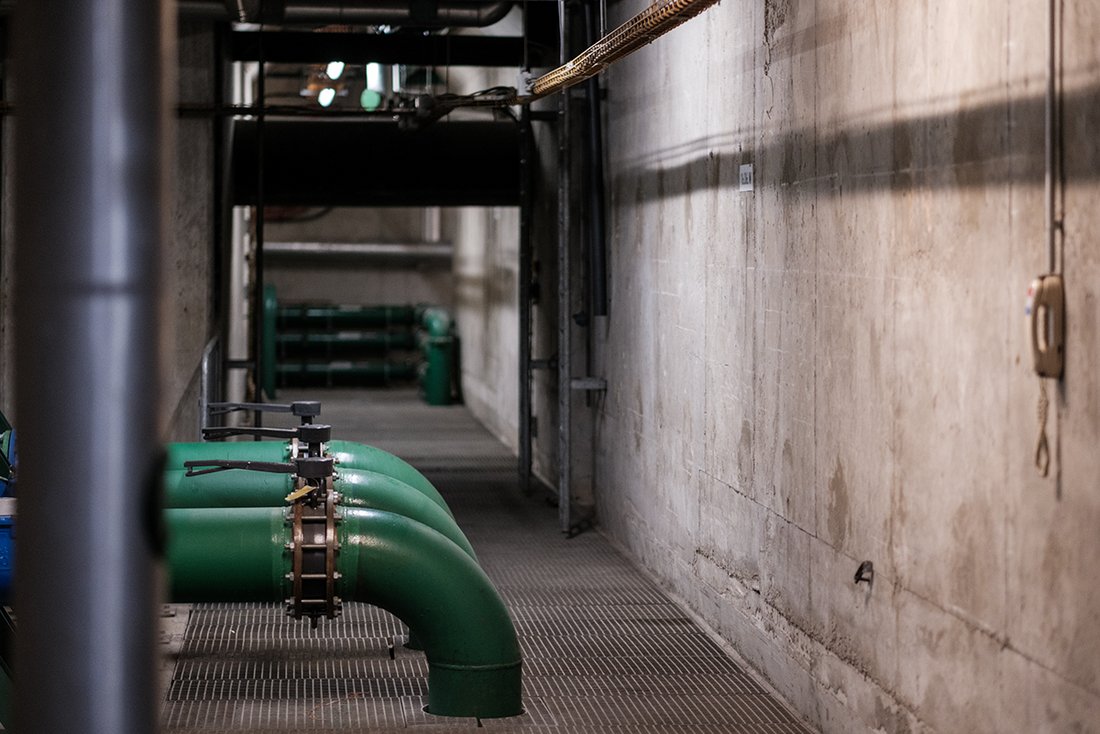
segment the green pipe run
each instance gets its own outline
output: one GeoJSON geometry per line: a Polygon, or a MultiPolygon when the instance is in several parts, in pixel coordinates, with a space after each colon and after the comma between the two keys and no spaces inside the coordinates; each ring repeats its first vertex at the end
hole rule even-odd
{"type": "MultiPolygon", "coordinates": [[[[346,482],[355,479],[347,469],[363,469],[392,477],[414,488],[427,496],[453,516],[445,501],[431,482],[410,464],[391,453],[375,447],[350,441],[334,440],[326,444],[327,454],[335,458],[337,471],[346,482]]],[[[188,442],[167,444],[165,470],[183,470],[186,461],[217,460],[270,462],[276,463],[289,461],[291,453],[290,443],[285,441],[237,441],[231,442],[188,442]]],[[[219,476],[242,475],[239,469],[205,476],[219,476]]]]}
{"type": "Polygon", "coordinates": [[[379,328],[388,328],[398,326],[411,326],[418,321],[419,306],[400,306],[383,305],[377,306],[338,306],[292,305],[277,308],[275,321],[279,330],[307,329],[316,330],[379,328]]]}
{"type": "Polygon", "coordinates": [[[424,360],[419,374],[421,390],[425,401],[430,405],[449,405],[452,401],[452,378],[454,363],[455,340],[451,316],[445,309],[432,307],[422,309],[420,322],[423,329],[421,337],[421,350],[424,360]]]}
{"type": "Polygon", "coordinates": [[[271,283],[264,286],[263,299],[263,309],[264,317],[262,323],[263,332],[262,337],[262,356],[260,374],[261,387],[266,395],[271,399],[277,397],[276,375],[274,367],[276,363],[276,332],[274,315],[278,307],[275,287],[271,283]]]}
{"type": "MultiPolygon", "coordinates": [[[[170,509],[248,507],[285,507],[285,498],[293,489],[293,480],[289,475],[237,470],[190,476],[183,470],[175,469],[164,472],[164,506],[170,509]]],[[[467,538],[448,511],[436,491],[432,497],[393,477],[368,470],[340,469],[333,488],[339,493],[341,506],[383,510],[415,520],[447,537],[476,561],[476,555],[467,538]]]]}
{"type": "Polygon", "coordinates": [[[414,331],[408,331],[321,331],[281,332],[275,335],[276,357],[280,359],[290,359],[306,357],[317,358],[334,358],[355,356],[384,354],[391,350],[412,350],[418,346],[414,331]]]}
{"type": "MultiPolygon", "coordinates": [[[[478,564],[444,536],[414,520],[384,511],[341,507],[336,509],[338,542],[336,594],[344,600],[366,602],[390,611],[418,633],[429,665],[427,710],[436,715],[489,718],[521,715],[521,656],[515,631],[505,605],[478,564]]],[[[284,601],[290,594],[291,553],[286,548],[292,537],[282,508],[169,509],[165,513],[169,537],[167,556],[174,602],[215,602],[284,601]]]]}
{"type": "Polygon", "coordinates": [[[385,385],[391,382],[412,380],[417,374],[417,365],[402,361],[370,360],[318,361],[279,362],[275,364],[274,372],[277,386],[322,386],[327,387],[346,386],[385,385]]]}

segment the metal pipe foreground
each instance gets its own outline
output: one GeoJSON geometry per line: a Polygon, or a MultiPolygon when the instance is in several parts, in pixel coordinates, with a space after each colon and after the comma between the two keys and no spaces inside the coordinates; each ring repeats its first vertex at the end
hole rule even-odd
{"type": "MultiPolygon", "coordinates": [[[[370,603],[389,611],[418,633],[429,665],[428,712],[443,716],[493,718],[521,715],[521,655],[515,631],[506,607],[482,569],[452,542],[424,525],[389,512],[338,507],[337,592],[343,599],[370,603]]],[[[290,532],[283,509],[277,508],[171,509],[165,512],[169,532],[168,553],[172,599],[178,602],[251,601],[282,601],[290,595],[287,574],[291,571],[290,532]]]]}
{"type": "MultiPolygon", "coordinates": [[[[291,475],[236,470],[189,476],[183,470],[169,470],[164,473],[164,506],[169,509],[246,507],[285,507],[285,496],[295,488],[291,475]]],[[[447,537],[476,561],[476,554],[465,535],[446,509],[444,503],[393,477],[368,470],[342,469],[334,482],[334,489],[340,495],[339,504],[343,506],[381,510],[400,515],[421,523],[447,537]]],[[[2,519],[0,515],[0,548],[2,548],[2,519]]]]}
{"type": "Polygon", "coordinates": [[[170,3],[147,0],[58,0],[17,4],[14,39],[19,112],[15,174],[15,335],[17,415],[20,421],[21,483],[31,489],[20,498],[15,608],[20,610],[15,672],[18,683],[14,729],[29,734],[85,732],[144,734],[155,730],[155,558],[159,552],[155,492],[158,458],[160,355],[162,316],[159,277],[169,206],[167,170],[172,157],[168,98],[176,92],[165,80],[175,79],[175,11],[170,3]]]}

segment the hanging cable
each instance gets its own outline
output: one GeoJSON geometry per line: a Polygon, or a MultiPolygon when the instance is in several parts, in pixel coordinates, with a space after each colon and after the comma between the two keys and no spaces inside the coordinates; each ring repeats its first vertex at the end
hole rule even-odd
{"type": "Polygon", "coordinates": [[[716,4],[719,0],[659,0],[599,40],[573,59],[530,82],[528,88],[522,92],[510,87],[496,87],[468,95],[425,96],[417,99],[416,112],[420,122],[436,120],[461,107],[497,107],[528,104],[534,101],[567,89],[596,75],[606,67],[648,44],[716,4]]]}
{"type": "Polygon", "coordinates": [[[569,62],[539,77],[532,82],[527,95],[517,96],[516,103],[526,103],[566,89],[597,74],[609,65],[648,44],[716,4],[718,0],[659,0],[599,40],[569,62]]]}

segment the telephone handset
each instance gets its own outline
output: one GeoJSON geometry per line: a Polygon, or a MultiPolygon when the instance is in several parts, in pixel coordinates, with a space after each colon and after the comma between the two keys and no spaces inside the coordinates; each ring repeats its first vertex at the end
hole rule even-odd
{"type": "Polygon", "coordinates": [[[1029,318],[1029,331],[1034,367],[1037,374],[1043,377],[1060,378],[1063,370],[1064,334],[1065,324],[1063,279],[1059,275],[1049,274],[1040,276],[1033,280],[1028,290],[1025,313],[1029,318]]]}

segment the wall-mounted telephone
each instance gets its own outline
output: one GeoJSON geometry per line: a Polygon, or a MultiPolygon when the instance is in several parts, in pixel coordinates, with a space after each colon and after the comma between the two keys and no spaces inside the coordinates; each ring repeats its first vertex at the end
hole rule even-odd
{"type": "Polygon", "coordinates": [[[1053,274],[1039,276],[1033,280],[1028,290],[1025,312],[1029,321],[1029,331],[1034,367],[1037,374],[1043,377],[1060,378],[1063,371],[1063,363],[1065,320],[1064,288],[1061,276],[1053,274]]]}

